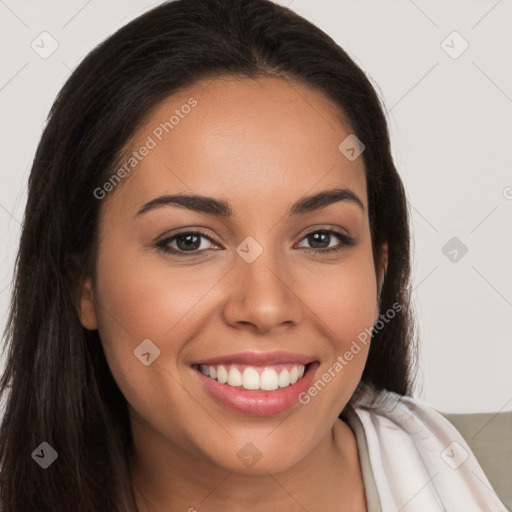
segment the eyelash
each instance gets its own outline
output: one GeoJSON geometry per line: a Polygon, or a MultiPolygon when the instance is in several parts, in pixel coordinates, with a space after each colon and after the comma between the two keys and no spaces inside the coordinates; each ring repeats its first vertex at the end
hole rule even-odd
{"type": "MultiPolygon", "coordinates": [[[[188,235],[199,235],[217,246],[218,244],[207,235],[198,229],[193,231],[186,231],[179,233],[160,241],[155,244],[156,248],[166,254],[172,254],[179,258],[184,258],[193,257],[207,250],[208,249],[189,251],[184,251],[175,249],[168,246],[171,242],[181,237],[188,235]]],[[[324,233],[337,236],[342,243],[338,246],[324,249],[302,248],[307,253],[316,256],[324,254],[337,252],[351,247],[355,244],[355,240],[351,237],[343,233],[334,230],[324,229],[317,229],[305,234],[301,241],[311,235],[318,233],[324,233]]]]}

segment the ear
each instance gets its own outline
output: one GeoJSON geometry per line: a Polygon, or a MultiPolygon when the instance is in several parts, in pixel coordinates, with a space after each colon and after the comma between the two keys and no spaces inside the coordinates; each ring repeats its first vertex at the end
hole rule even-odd
{"type": "Polygon", "coordinates": [[[384,242],[379,249],[378,266],[377,278],[378,290],[379,295],[380,295],[387,270],[388,264],[388,246],[387,242],[384,242]]]}
{"type": "Polygon", "coordinates": [[[79,292],[79,315],[81,323],[86,329],[92,330],[97,329],[97,323],[92,284],[91,278],[87,278],[82,283],[79,292]]]}

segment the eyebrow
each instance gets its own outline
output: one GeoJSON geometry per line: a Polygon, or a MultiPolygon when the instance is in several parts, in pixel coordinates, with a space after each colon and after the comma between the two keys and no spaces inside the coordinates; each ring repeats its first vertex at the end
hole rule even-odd
{"type": "MultiPolygon", "coordinates": [[[[158,197],[144,204],[137,214],[138,216],[155,209],[165,206],[176,206],[183,207],[190,210],[225,217],[233,217],[233,210],[227,201],[221,200],[206,196],[198,195],[186,195],[178,194],[176,195],[166,195],[158,197]]],[[[316,194],[300,198],[297,202],[292,205],[287,214],[289,216],[293,216],[310,212],[326,207],[337,202],[344,201],[357,205],[364,211],[365,208],[362,202],[353,191],[346,188],[338,188],[320,192],[316,194]]]]}

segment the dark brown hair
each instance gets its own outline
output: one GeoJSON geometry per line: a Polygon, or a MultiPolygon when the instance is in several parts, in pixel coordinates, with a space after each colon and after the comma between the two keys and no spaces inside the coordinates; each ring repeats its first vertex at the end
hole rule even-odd
{"type": "Polygon", "coordinates": [[[108,368],[97,331],[89,331],[81,326],[76,307],[76,286],[82,276],[93,271],[101,203],[92,193],[112,176],[121,153],[145,115],[163,99],[201,79],[220,76],[283,77],[314,87],[340,107],[356,136],[365,144],[364,159],[368,189],[369,216],[374,256],[383,242],[389,244],[389,260],[380,300],[382,312],[399,303],[402,309],[380,330],[374,333],[362,381],[376,388],[410,395],[413,342],[409,303],[409,234],[407,205],[402,183],[392,160],[386,120],[377,95],[364,73],[328,35],[290,10],[266,0],[179,0],[162,4],[127,24],[90,52],[65,83],[52,107],[34,159],[28,186],[28,196],[16,268],[15,284],[6,335],[6,367],[0,382],[0,394],[5,401],[5,412],[0,428],[0,501],[3,512],[136,511],[127,461],[132,441],[126,403],[108,368]],[[58,460],[44,470],[32,458],[32,452],[45,441],[58,452],[58,460]]]}

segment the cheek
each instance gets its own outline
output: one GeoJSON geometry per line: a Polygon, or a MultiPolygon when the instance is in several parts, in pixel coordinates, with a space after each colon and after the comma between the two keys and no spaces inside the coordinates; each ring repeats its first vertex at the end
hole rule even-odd
{"type": "MultiPolygon", "coordinates": [[[[133,336],[137,336],[161,338],[175,329],[190,311],[194,309],[211,286],[210,279],[201,279],[194,278],[193,274],[166,269],[155,269],[144,264],[127,266],[124,262],[122,267],[117,270],[115,274],[111,274],[98,286],[99,296],[105,306],[115,313],[115,319],[120,325],[114,327],[121,327],[133,336]]],[[[105,317],[106,324],[112,323],[112,318],[105,317]]],[[[187,317],[186,323],[191,323],[187,317]]]]}
{"type": "Polygon", "coordinates": [[[309,306],[317,321],[318,328],[323,330],[324,337],[329,343],[330,350],[327,356],[327,364],[324,370],[330,370],[331,374],[343,375],[335,380],[340,384],[332,388],[352,389],[359,380],[364,368],[370,344],[372,328],[378,316],[377,289],[373,259],[361,253],[345,265],[326,271],[315,280],[315,285],[309,287],[309,306]]]}
{"type": "Polygon", "coordinates": [[[324,343],[324,359],[310,387],[298,400],[307,408],[311,408],[317,417],[329,417],[336,416],[341,412],[352,395],[361,378],[366,362],[370,345],[372,329],[378,315],[377,289],[374,265],[371,250],[360,248],[341,264],[325,268],[312,279],[306,280],[309,284],[303,290],[303,296],[308,297],[308,306],[314,319],[316,330],[321,332],[324,343]]]}
{"type": "MultiPolygon", "coordinates": [[[[123,250],[123,259],[119,260],[113,255],[120,254],[116,247],[105,244],[100,250],[100,256],[97,263],[97,275],[95,295],[98,329],[106,358],[116,383],[134,411],[172,437],[187,439],[185,426],[180,422],[170,422],[165,420],[176,414],[176,410],[183,411],[191,408],[190,398],[184,390],[180,354],[203,328],[207,302],[203,300],[216,281],[206,272],[199,277],[191,269],[187,272],[155,265],[155,257],[142,255],[139,251],[123,250]],[[149,353],[150,364],[144,364],[144,353],[149,353]]],[[[206,432],[198,432],[197,436],[206,435],[206,432]]]]}
{"type": "Polygon", "coordinates": [[[378,315],[377,289],[372,254],[362,250],[355,253],[340,265],[335,265],[325,268],[314,277],[304,292],[304,296],[308,297],[308,305],[312,312],[319,320],[318,324],[324,326],[326,338],[330,340],[337,350],[342,351],[364,330],[372,327],[378,315]]]}
{"type": "Polygon", "coordinates": [[[96,309],[98,320],[98,328],[106,354],[114,366],[119,363],[130,367],[133,363],[134,350],[145,340],[149,339],[158,347],[165,350],[166,365],[175,365],[176,356],[180,349],[201,325],[202,300],[212,286],[212,276],[204,273],[201,279],[194,277],[191,270],[166,269],[161,266],[155,266],[154,255],[143,256],[139,253],[124,251],[122,259],[116,260],[112,255],[118,252],[105,245],[98,261],[97,280],[95,290],[96,309]]]}

